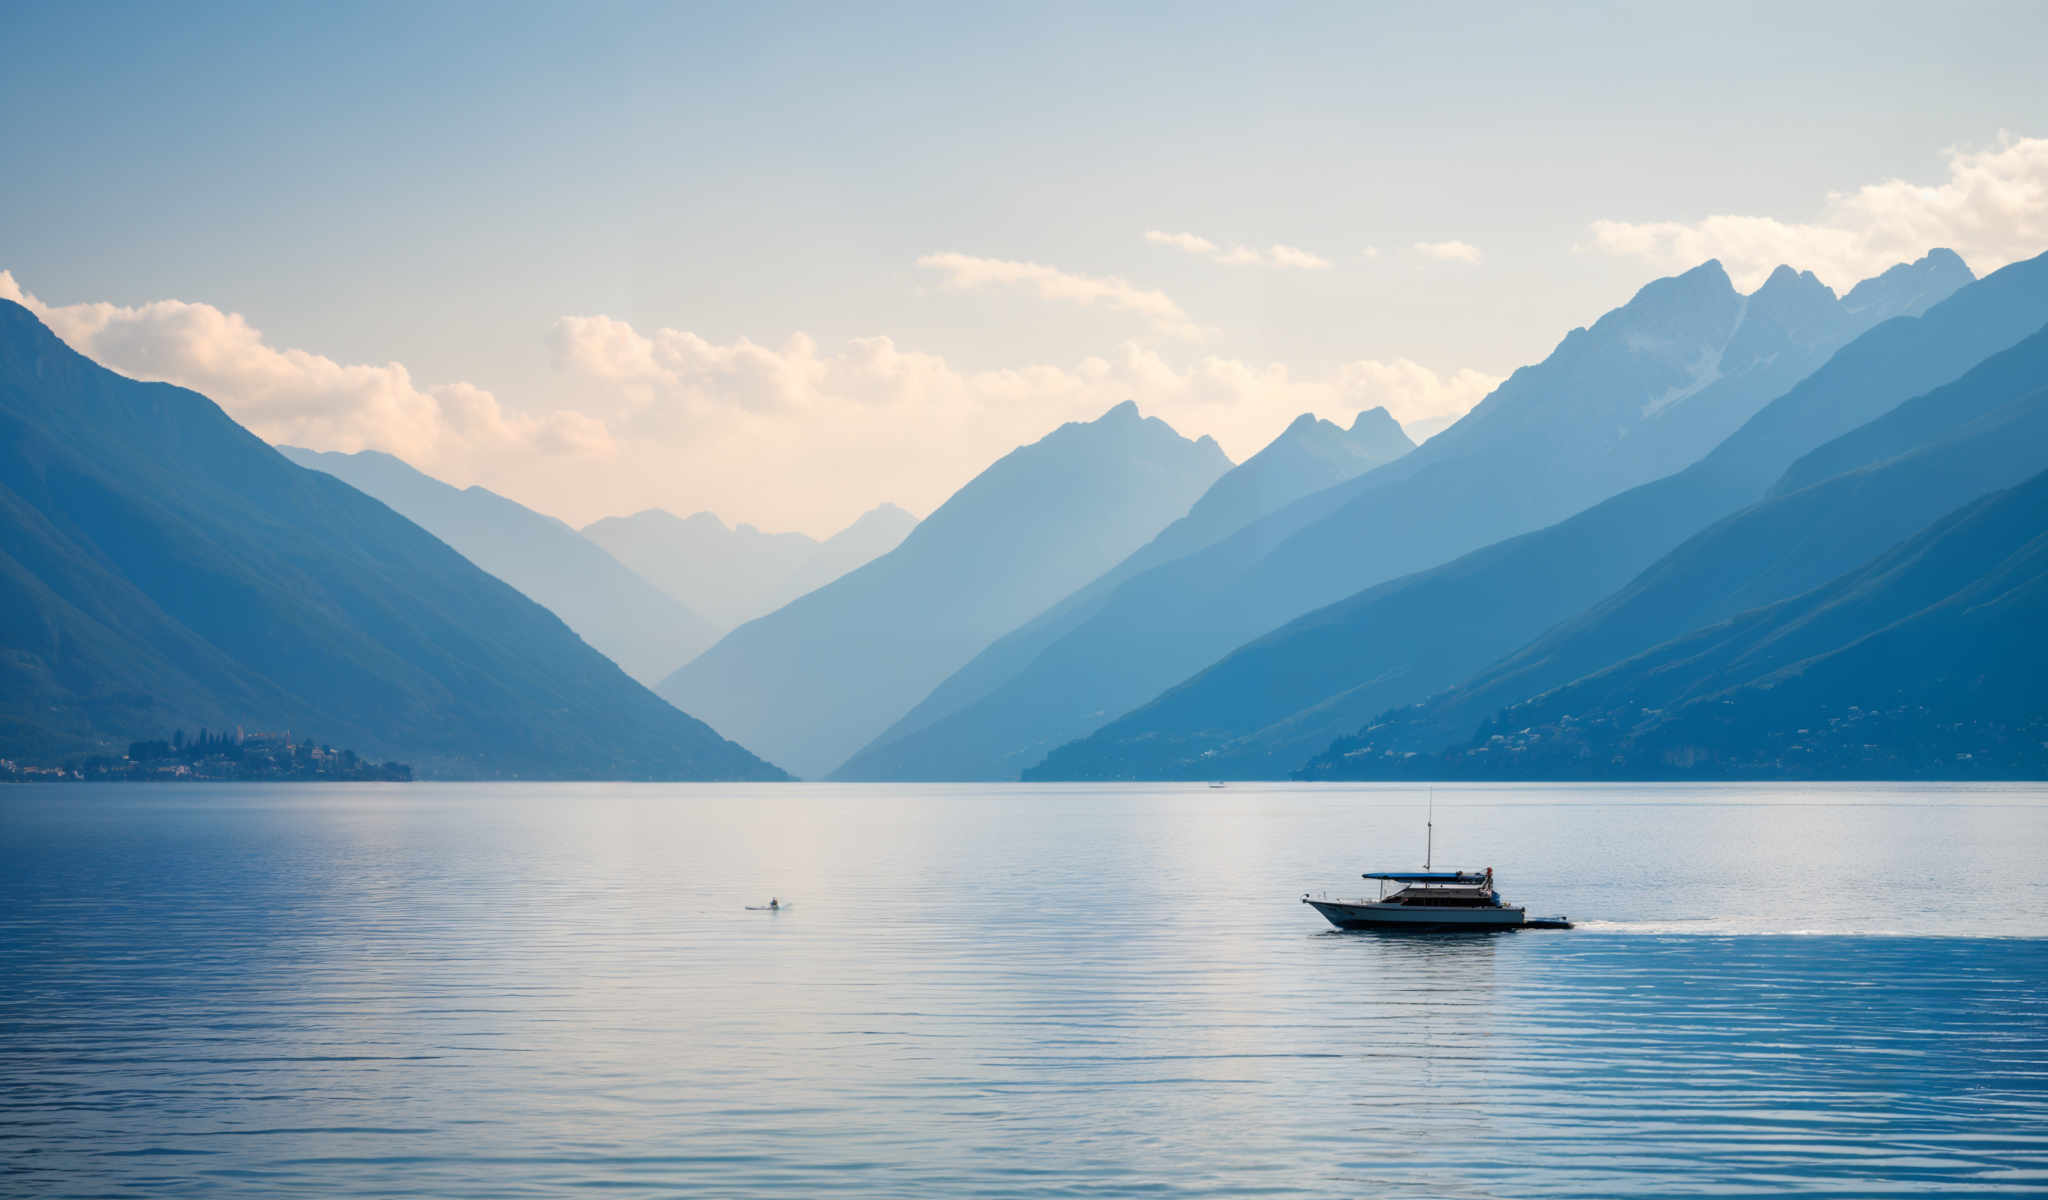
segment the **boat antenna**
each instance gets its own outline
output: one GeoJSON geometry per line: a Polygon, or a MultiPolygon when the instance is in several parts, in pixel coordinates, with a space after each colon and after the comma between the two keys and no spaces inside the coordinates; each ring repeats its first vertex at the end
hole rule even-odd
{"type": "Polygon", "coordinates": [[[1433,852],[1433,783],[1430,783],[1428,793],[1428,803],[1426,823],[1426,838],[1425,871],[1432,870],[1433,852]]]}

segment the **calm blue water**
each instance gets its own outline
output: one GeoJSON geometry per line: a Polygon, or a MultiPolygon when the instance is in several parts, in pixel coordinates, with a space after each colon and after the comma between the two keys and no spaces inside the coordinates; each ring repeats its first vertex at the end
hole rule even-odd
{"type": "Polygon", "coordinates": [[[2048,788],[1442,788],[1436,795],[1438,865],[1495,867],[1507,898],[1584,921],[1578,931],[1441,938],[1334,934],[1296,898],[1306,889],[1356,892],[1359,870],[1420,865],[1423,795],[1410,789],[1277,787],[239,787],[0,788],[0,1193],[25,1196],[1195,1196],[2044,1195],[2048,1183],[2048,788]],[[778,915],[743,911],[773,893],[796,904],[778,915]]]}

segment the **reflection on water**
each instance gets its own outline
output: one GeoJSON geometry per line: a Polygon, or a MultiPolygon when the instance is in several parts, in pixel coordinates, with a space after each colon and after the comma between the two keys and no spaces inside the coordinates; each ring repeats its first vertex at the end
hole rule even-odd
{"type": "Polygon", "coordinates": [[[1576,932],[1389,936],[1332,932],[1298,896],[1406,862],[1419,799],[1391,789],[803,788],[12,788],[0,802],[0,1193],[30,1195],[558,1195],[589,1192],[895,1196],[1206,1195],[2040,1194],[2048,1189],[2048,953],[2036,856],[2048,839],[2048,796],[2031,789],[1438,789],[1440,860],[1496,868],[1508,899],[1586,921],[1576,932]],[[797,904],[785,913],[746,912],[772,893],[797,904]]]}

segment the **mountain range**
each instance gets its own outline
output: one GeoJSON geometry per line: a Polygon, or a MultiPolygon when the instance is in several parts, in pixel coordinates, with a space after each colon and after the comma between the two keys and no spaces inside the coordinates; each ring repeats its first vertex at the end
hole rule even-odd
{"type": "Polygon", "coordinates": [[[1808,274],[1780,269],[1748,297],[1736,291],[1717,262],[1644,286],[1629,303],[1567,336],[1543,362],[1518,370],[1460,421],[1408,454],[1355,478],[1304,496],[1206,547],[1130,577],[1013,675],[952,717],[955,726],[972,725],[976,743],[1000,742],[1005,766],[1091,733],[1262,634],[1345,596],[1559,520],[1627,488],[1683,467],[1831,356],[1840,345],[1896,309],[1916,309],[1969,274],[1959,259],[1942,251],[1858,285],[1853,308],[1808,274]]]}
{"type": "Polygon", "coordinates": [[[514,587],[561,618],[573,631],[643,684],[651,687],[711,644],[720,630],[565,524],[481,487],[458,489],[422,473],[393,456],[371,450],[349,454],[280,447],[280,452],[299,465],[331,474],[381,502],[450,545],[477,566],[514,587]]]}
{"type": "Polygon", "coordinates": [[[991,464],[915,528],[897,549],[769,614],[741,626],[660,685],[661,694],[807,777],[825,774],[885,729],[942,680],[994,640],[1119,562],[1178,517],[1232,464],[1212,439],[1189,440],[1127,401],[1093,422],[1068,424],[991,464]]]}
{"type": "Polygon", "coordinates": [[[1384,407],[1359,412],[1348,430],[1306,412],[1294,420],[1273,442],[1217,479],[1186,513],[1119,564],[989,646],[832,774],[836,779],[1012,779],[1050,748],[1031,727],[976,720],[977,713],[958,715],[1023,670],[1038,654],[1096,612],[1127,578],[1207,547],[1305,496],[1364,474],[1413,450],[1414,444],[1384,407]]]}
{"type": "MultiPolygon", "coordinates": [[[[1405,768],[1442,778],[2043,778],[2048,772],[2048,576],[2048,471],[1982,498],[1828,584],[1694,632],[1504,711],[1462,747],[1405,768]]],[[[1312,778],[1351,777],[1357,746],[1341,742],[1304,772],[1312,778]]]]}
{"type": "MultiPolygon", "coordinates": [[[[1283,777],[1331,742],[1385,712],[1448,688],[1611,593],[1687,537],[1760,497],[1798,456],[1931,387],[1947,382],[2048,320],[2048,268],[2037,262],[2010,266],[1916,316],[1895,317],[1860,336],[1690,468],[1623,493],[1544,530],[1489,546],[1429,571],[1393,580],[1292,622],[1244,647],[1087,739],[1057,751],[1034,775],[1045,777],[1283,777]]],[[[1489,708],[1459,727],[1434,731],[1446,739],[1464,737],[1489,708]]],[[[1424,727],[1410,724],[1403,730],[1421,738],[1424,727]]]]}
{"type": "Polygon", "coordinates": [[[296,466],[193,391],[123,378],[73,352],[21,305],[0,301],[0,756],[33,762],[116,750],[133,740],[196,727],[286,729],[376,758],[409,761],[422,776],[557,778],[776,779],[782,772],[645,690],[549,612],[396,512],[328,474],[296,466]]]}
{"type": "MultiPolygon", "coordinates": [[[[897,547],[917,524],[916,517],[896,505],[884,503],[868,511],[844,529],[821,542],[799,532],[766,533],[747,523],[732,528],[708,511],[681,518],[659,508],[600,520],[585,527],[582,534],[694,612],[703,614],[719,633],[772,611],[897,547]]],[[[686,659],[677,659],[667,670],[680,667],[686,659]]]]}
{"type": "Polygon", "coordinates": [[[19,304],[0,308],[0,755],[45,764],[199,727],[285,729],[444,778],[786,779],[726,734],[807,776],[854,780],[2038,777],[2048,770],[2048,390],[2048,254],[1977,278],[1940,249],[1837,294],[1788,266],[1744,296],[1715,262],[1653,283],[1509,378],[1461,420],[1418,447],[1384,409],[1365,409],[1346,427],[1305,413],[1242,465],[1127,403],[1058,429],[990,464],[923,522],[885,504],[826,541],[650,510],[576,529],[482,488],[452,488],[385,454],[272,450],[195,392],[126,379],[75,354],[19,304]]]}
{"type": "Polygon", "coordinates": [[[1374,740],[1384,746],[1429,752],[1460,742],[1496,711],[1694,631],[1817,587],[1859,566],[1967,503],[2048,469],[2048,335],[2039,332],[1948,383],[1816,449],[1792,464],[1764,498],[1708,526],[1653,563],[1624,587],[1461,684],[1397,714],[1374,740]]]}

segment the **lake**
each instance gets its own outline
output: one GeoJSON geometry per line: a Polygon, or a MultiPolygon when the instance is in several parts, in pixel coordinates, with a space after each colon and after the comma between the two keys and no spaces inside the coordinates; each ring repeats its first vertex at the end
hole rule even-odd
{"type": "Polygon", "coordinates": [[[0,796],[0,1193],[22,1196],[1200,1196],[2043,1195],[2048,1187],[2048,788],[2029,786],[1450,786],[1434,791],[1436,865],[1493,869],[1508,900],[1581,922],[1575,931],[1407,937],[1335,933],[1298,899],[1306,891],[1359,894],[1359,871],[1421,866],[1425,791],[1393,786],[266,785],[15,785],[0,796]]]}

